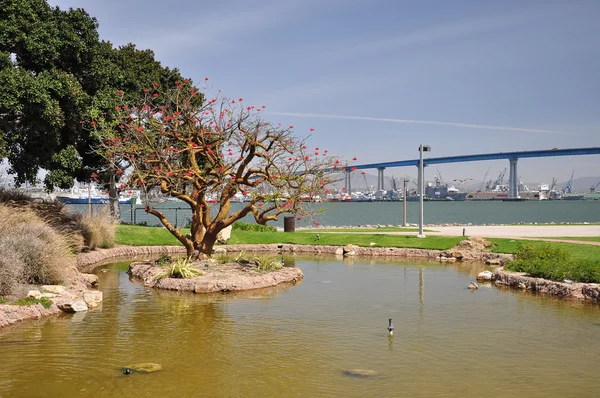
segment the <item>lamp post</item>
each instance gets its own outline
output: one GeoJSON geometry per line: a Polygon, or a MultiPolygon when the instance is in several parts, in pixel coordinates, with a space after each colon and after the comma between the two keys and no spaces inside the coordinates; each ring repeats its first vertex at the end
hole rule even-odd
{"type": "Polygon", "coordinates": [[[419,234],[416,236],[419,238],[425,238],[423,230],[423,214],[424,192],[424,173],[423,156],[423,152],[431,151],[431,147],[426,145],[421,144],[419,147],[420,158],[419,161],[419,168],[418,172],[419,176],[419,192],[420,190],[419,199],[420,204],[419,209],[419,234]]]}
{"type": "Polygon", "coordinates": [[[407,227],[407,183],[410,181],[408,177],[404,177],[403,196],[403,227],[407,227]]]}

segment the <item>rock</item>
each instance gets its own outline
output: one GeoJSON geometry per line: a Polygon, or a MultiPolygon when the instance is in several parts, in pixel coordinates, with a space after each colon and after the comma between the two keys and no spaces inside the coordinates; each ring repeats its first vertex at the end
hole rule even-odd
{"type": "Polygon", "coordinates": [[[477,290],[479,286],[478,285],[476,282],[472,281],[468,286],[469,289],[473,290],[477,290]]]}
{"type": "Polygon", "coordinates": [[[77,276],[77,279],[81,282],[91,287],[96,287],[98,284],[98,276],[93,274],[81,274],[77,276]]]}
{"type": "Polygon", "coordinates": [[[44,285],[40,288],[44,291],[49,293],[53,293],[59,295],[63,293],[66,289],[65,286],[59,285],[44,285]]]}
{"type": "Polygon", "coordinates": [[[83,295],[84,300],[87,305],[91,307],[94,307],[100,304],[103,300],[103,295],[102,291],[85,291],[83,295]]]}
{"type": "Polygon", "coordinates": [[[67,302],[57,304],[58,307],[64,312],[68,313],[72,313],[86,311],[88,310],[88,306],[86,304],[83,300],[71,300],[69,301],[65,301],[67,302]]]}
{"type": "Polygon", "coordinates": [[[491,281],[493,276],[493,273],[490,271],[486,270],[479,273],[477,277],[477,280],[484,281],[491,281]]]}
{"type": "Polygon", "coordinates": [[[497,257],[499,258],[486,258],[485,263],[487,265],[504,265],[504,259],[497,257]]]}
{"type": "Polygon", "coordinates": [[[101,269],[100,272],[105,273],[109,272],[109,269],[105,268],[103,269],[101,269]]]}
{"type": "Polygon", "coordinates": [[[157,371],[162,370],[162,365],[154,363],[139,363],[137,364],[127,365],[124,369],[129,369],[136,372],[145,373],[149,373],[157,371]]]}
{"type": "Polygon", "coordinates": [[[52,293],[42,293],[41,296],[43,298],[55,298],[59,296],[59,295],[52,293]]]}
{"type": "Polygon", "coordinates": [[[225,248],[219,247],[217,248],[215,248],[214,251],[215,254],[226,254],[227,250],[225,248]]]}
{"type": "Polygon", "coordinates": [[[357,250],[356,252],[357,246],[350,244],[348,244],[343,247],[343,255],[346,256],[356,256],[357,254],[357,250]]]}
{"type": "Polygon", "coordinates": [[[525,290],[527,289],[527,285],[525,283],[521,282],[519,283],[518,283],[517,287],[520,289],[525,290]]]}
{"type": "Polygon", "coordinates": [[[451,250],[446,253],[447,258],[448,257],[452,257],[458,259],[458,260],[463,259],[464,256],[463,253],[457,250],[451,250]]]}
{"type": "Polygon", "coordinates": [[[379,374],[378,373],[372,370],[366,369],[352,369],[350,370],[346,370],[342,373],[345,375],[355,377],[371,377],[376,376],[379,374]]]}
{"type": "Polygon", "coordinates": [[[337,248],[335,251],[335,255],[337,256],[345,254],[344,253],[343,248],[337,248]]]}
{"type": "Polygon", "coordinates": [[[232,226],[230,225],[219,232],[217,236],[217,242],[223,244],[224,244],[229,240],[231,236],[232,226]]]}
{"type": "Polygon", "coordinates": [[[33,298],[36,299],[40,299],[42,296],[41,292],[37,290],[32,290],[28,292],[27,297],[33,298]]]}

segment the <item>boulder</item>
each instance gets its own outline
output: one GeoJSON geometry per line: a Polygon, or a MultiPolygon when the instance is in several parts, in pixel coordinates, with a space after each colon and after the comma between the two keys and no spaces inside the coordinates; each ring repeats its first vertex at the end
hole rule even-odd
{"type": "Polygon", "coordinates": [[[51,293],[59,295],[63,293],[66,289],[65,286],[59,285],[45,285],[41,286],[41,288],[44,292],[51,293]]]}
{"type": "Polygon", "coordinates": [[[94,307],[100,304],[103,300],[103,295],[102,291],[87,291],[83,293],[83,298],[86,304],[91,307],[94,307]]]}
{"type": "Polygon", "coordinates": [[[505,260],[503,258],[497,257],[495,258],[486,258],[485,263],[487,265],[496,265],[500,266],[504,265],[505,260]]]}
{"type": "Polygon", "coordinates": [[[27,297],[36,299],[40,299],[42,296],[41,292],[37,290],[32,290],[28,292],[27,297]]]}
{"type": "Polygon", "coordinates": [[[477,280],[484,281],[491,281],[493,276],[493,273],[490,271],[486,270],[479,273],[477,277],[477,280]]]}
{"type": "Polygon", "coordinates": [[[477,290],[479,286],[478,285],[476,282],[472,281],[468,286],[469,289],[473,290],[477,290]]]}
{"type": "Polygon", "coordinates": [[[86,303],[82,300],[70,300],[63,303],[61,303],[57,304],[57,305],[61,311],[68,313],[74,313],[78,312],[87,311],[88,307],[86,303]]]}
{"type": "Polygon", "coordinates": [[[346,256],[356,256],[357,254],[357,249],[358,247],[352,244],[348,244],[343,247],[343,255],[346,256]]]}
{"type": "Polygon", "coordinates": [[[343,248],[337,248],[335,251],[335,255],[338,256],[343,255],[344,253],[344,252],[343,248]]]}
{"type": "Polygon", "coordinates": [[[217,236],[217,242],[223,244],[227,243],[231,236],[232,226],[230,225],[219,232],[217,236]]]}

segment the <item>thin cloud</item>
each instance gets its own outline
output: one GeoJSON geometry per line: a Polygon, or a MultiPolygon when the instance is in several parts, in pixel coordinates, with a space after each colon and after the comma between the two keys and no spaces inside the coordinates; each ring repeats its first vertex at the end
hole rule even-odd
{"type": "Polygon", "coordinates": [[[326,118],[352,120],[378,121],[383,122],[409,124],[422,124],[443,126],[458,127],[477,129],[497,130],[506,131],[550,134],[574,134],[574,133],[552,130],[526,128],[502,126],[461,123],[451,122],[431,121],[403,119],[354,116],[342,115],[320,114],[301,113],[281,112],[268,112],[274,115],[310,118],[326,118]]]}

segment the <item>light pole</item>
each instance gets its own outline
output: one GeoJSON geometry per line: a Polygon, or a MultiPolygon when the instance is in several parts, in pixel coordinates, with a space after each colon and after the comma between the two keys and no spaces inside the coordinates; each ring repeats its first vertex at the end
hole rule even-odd
{"type": "Polygon", "coordinates": [[[403,197],[403,227],[407,227],[407,183],[410,181],[408,177],[404,177],[403,197]]]}
{"type": "Polygon", "coordinates": [[[419,199],[420,204],[419,211],[419,233],[416,238],[425,238],[423,230],[423,222],[424,224],[423,215],[424,191],[424,175],[423,154],[424,150],[426,152],[431,151],[431,147],[426,145],[421,144],[419,147],[420,158],[419,161],[419,168],[418,172],[419,176],[419,192],[420,190],[419,199]]]}

